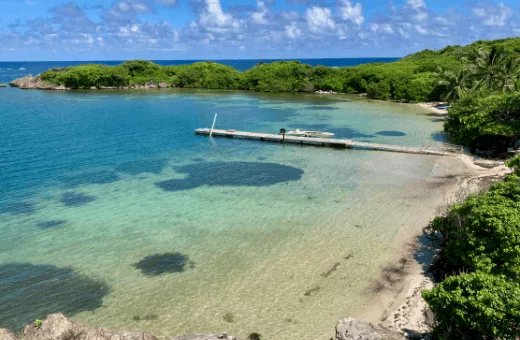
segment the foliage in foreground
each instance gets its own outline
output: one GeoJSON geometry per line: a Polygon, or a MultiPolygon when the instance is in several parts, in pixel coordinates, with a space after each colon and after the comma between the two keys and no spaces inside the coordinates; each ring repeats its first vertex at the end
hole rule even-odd
{"type": "MultiPolygon", "coordinates": [[[[443,281],[431,291],[424,291],[423,295],[436,317],[435,337],[439,339],[476,339],[489,338],[512,339],[520,336],[520,177],[514,174],[505,178],[503,182],[495,184],[486,192],[470,196],[463,202],[452,207],[445,216],[435,218],[428,231],[442,241],[442,252],[433,267],[436,278],[443,281]]],[[[520,173],[520,155],[506,163],[520,173]]]]}
{"type": "Polygon", "coordinates": [[[431,291],[424,291],[423,296],[436,316],[437,325],[434,332],[435,337],[441,339],[480,339],[487,337],[510,339],[520,336],[520,286],[504,276],[496,276],[480,272],[449,277],[431,291]]]}

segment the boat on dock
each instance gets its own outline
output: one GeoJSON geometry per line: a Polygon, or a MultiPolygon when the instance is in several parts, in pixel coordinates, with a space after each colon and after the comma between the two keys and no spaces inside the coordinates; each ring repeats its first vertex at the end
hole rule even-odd
{"type": "Polygon", "coordinates": [[[317,138],[332,138],[336,135],[334,133],[317,131],[303,131],[299,129],[297,129],[293,131],[289,131],[284,134],[287,136],[304,137],[317,138]]]}

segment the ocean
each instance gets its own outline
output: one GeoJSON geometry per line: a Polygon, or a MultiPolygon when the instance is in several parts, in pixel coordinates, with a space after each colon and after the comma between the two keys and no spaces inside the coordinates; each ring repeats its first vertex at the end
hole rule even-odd
{"type": "MultiPolygon", "coordinates": [[[[342,317],[359,315],[370,298],[369,287],[403,245],[403,241],[420,231],[423,222],[417,211],[430,211],[433,198],[441,194],[441,188],[431,183],[439,171],[437,157],[365,151],[294,146],[195,136],[194,129],[211,125],[214,113],[218,113],[217,127],[276,133],[281,127],[332,131],[340,138],[415,146],[444,139],[441,123],[418,106],[370,101],[353,96],[320,96],[312,94],[268,94],[245,92],[170,89],[50,92],[0,88],[0,318],[0,326],[19,331],[24,324],[60,311],[74,320],[115,329],[147,331],[164,339],[180,334],[225,332],[246,338],[250,333],[260,333],[264,339],[329,339],[336,323],[342,317]]],[[[65,63],[1,63],[3,82],[65,63]]]]}

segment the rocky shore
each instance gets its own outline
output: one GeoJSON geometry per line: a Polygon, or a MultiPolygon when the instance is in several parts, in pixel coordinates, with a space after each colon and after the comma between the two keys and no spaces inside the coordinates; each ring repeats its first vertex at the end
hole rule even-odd
{"type": "MultiPolygon", "coordinates": [[[[48,315],[45,320],[27,325],[19,337],[12,332],[6,329],[0,329],[0,340],[114,340],[158,340],[158,338],[148,333],[140,332],[117,332],[102,328],[75,323],[67,318],[62,314],[54,314],[48,315]]],[[[401,340],[406,339],[401,334],[373,324],[367,323],[350,318],[345,318],[337,324],[335,337],[330,340],[401,340]]],[[[222,333],[220,334],[210,334],[188,335],[175,337],[170,340],[246,340],[222,333]]],[[[261,340],[261,335],[254,333],[247,337],[248,340],[261,340]]]]}
{"type": "MultiPolygon", "coordinates": [[[[40,75],[35,76],[30,75],[14,80],[9,83],[10,86],[22,89],[50,90],[64,91],[65,90],[71,90],[71,88],[63,85],[59,85],[47,82],[41,79],[40,75]]],[[[141,84],[130,86],[118,86],[120,87],[105,86],[91,87],[90,90],[94,90],[115,89],[145,89],[166,88],[170,87],[166,83],[162,82],[157,84],[153,82],[149,82],[145,84],[141,84]]]]}

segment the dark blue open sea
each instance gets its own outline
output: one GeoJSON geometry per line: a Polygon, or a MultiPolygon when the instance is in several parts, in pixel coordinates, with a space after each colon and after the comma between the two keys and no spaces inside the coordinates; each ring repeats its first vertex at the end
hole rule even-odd
{"type": "MultiPolygon", "coordinates": [[[[210,126],[214,113],[218,113],[217,127],[276,133],[281,127],[331,131],[341,138],[415,146],[442,139],[442,123],[415,105],[374,102],[352,96],[321,96],[313,94],[268,94],[245,92],[169,89],[56,92],[0,88],[0,326],[18,331],[27,323],[59,311],[76,321],[117,329],[148,331],[165,339],[181,334],[226,332],[245,338],[253,331],[270,340],[294,339],[307,340],[331,338],[336,321],[345,316],[360,316],[368,302],[367,288],[380,274],[381,269],[425,223],[423,215],[435,211],[435,201],[444,194],[442,186],[432,184],[442,167],[438,157],[428,156],[293,146],[196,136],[193,129],[210,126]]],[[[79,62],[0,63],[0,84],[27,74],[37,74],[48,68],[71,65],[79,62]]],[[[324,59],[304,62],[337,66],[382,60],[324,59]]],[[[243,71],[258,61],[222,61],[243,71]]]]}

